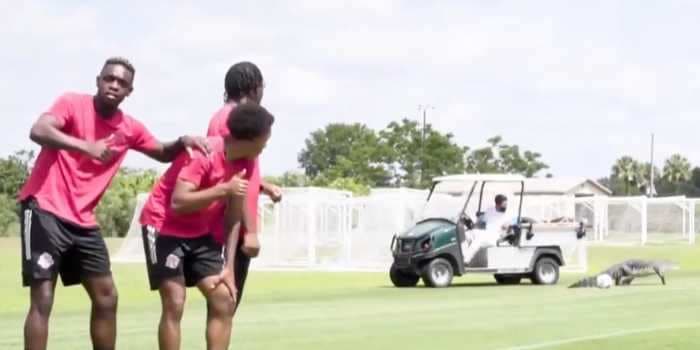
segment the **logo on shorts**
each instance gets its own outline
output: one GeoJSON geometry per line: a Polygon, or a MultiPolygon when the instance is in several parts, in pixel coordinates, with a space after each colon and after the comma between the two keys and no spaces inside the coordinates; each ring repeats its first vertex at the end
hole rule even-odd
{"type": "Polygon", "coordinates": [[[171,269],[175,269],[178,267],[180,260],[181,259],[177,256],[173,254],[170,254],[166,259],[165,266],[171,269]]]}
{"type": "Polygon", "coordinates": [[[43,269],[49,269],[54,263],[53,257],[49,254],[49,253],[45,252],[40,255],[40,256],[37,262],[38,265],[43,269]]]}

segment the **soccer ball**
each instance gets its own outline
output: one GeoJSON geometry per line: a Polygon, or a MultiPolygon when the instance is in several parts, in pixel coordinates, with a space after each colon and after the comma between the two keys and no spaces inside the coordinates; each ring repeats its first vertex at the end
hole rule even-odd
{"type": "Polygon", "coordinates": [[[613,283],[613,281],[610,275],[606,274],[602,274],[597,276],[596,280],[596,284],[598,288],[601,288],[606,289],[612,287],[613,283]]]}

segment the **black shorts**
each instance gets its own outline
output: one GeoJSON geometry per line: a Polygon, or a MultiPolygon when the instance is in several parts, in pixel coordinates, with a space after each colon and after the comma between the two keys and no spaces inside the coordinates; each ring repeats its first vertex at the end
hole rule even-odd
{"type": "Polygon", "coordinates": [[[109,254],[103,238],[98,228],[86,228],[77,226],[67,222],[50,213],[39,208],[33,197],[21,202],[22,266],[23,286],[27,287],[38,281],[53,280],[59,273],[64,286],[79,284],[85,277],[90,276],[111,275],[111,268],[109,254]]]}
{"type": "Polygon", "coordinates": [[[157,290],[164,280],[183,276],[187,287],[195,286],[198,282],[207,277],[219,274],[223,267],[224,263],[222,246],[213,240],[211,234],[194,238],[180,238],[161,234],[151,226],[142,226],[142,232],[149,282],[151,290],[157,290]]]}

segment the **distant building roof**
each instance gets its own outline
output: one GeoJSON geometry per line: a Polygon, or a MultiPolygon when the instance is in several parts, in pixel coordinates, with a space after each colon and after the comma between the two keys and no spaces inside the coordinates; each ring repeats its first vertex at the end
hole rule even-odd
{"type": "Polygon", "coordinates": [[[551,178],[530,178],[526,180],[525,187],[525,192],[531,194],[596,194],[586,189],[586,185],[599,190],[602,193],[608,195],[612,195],[612,191],[596,181],[582,177],[553,177],[551,178]]]}
{"type": "Polygon", "coordinates": [[[505,182],[511,182],[522,181],[526,178],[520,175],[506,174],[461,174],[459,175],[452,175],[442,176],[434,178],[435,181],[482,181],[505,182]]]}

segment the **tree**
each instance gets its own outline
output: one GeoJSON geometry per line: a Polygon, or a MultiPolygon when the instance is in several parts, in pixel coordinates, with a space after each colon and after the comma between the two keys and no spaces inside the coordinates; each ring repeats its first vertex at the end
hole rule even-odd
{"type": "Polygon", "coordinates": [[[680,188],[681,184],[690,180],[691,178],[691,166],[688,159],[679,154],[672,154],[665,162],[663,172],[664,179],[674,185],[676,189],[676,194],[680,194],[680,188]]]}
{"type": "Polygon", "coordinates": [[[348,124],[340,124],[336,123],[327,125],[324,129],[315,131],[306,139],[304,149],[300,152],[298,159],[307,176],[313,179],[321,174],[330,179],[343,178],[354,178],[359,182],[374,186],[386,184],[389,178],[389,174],[384,165],[386,157],[386,149],[380,144],[379,139],[373,130],[360,123],[348,124]]]}
{"type": "Polygon", "coordinates": [[[403,119],[399,122],[392,122],[383,130],[379,132],[380,138],[386,152],[385,161],[392,174],[392,183],[397,186],[419,187],[424,188],[430,185],[434,177],[448,174],[461,172],[464,167],[464,155],[465,149],[456,144],[453,140],[454,136],[450,133],[443,134],[436,130],[428,123],[425,127],[425,138],[423,138],[422,127],[415,121],[403,119]]]}
{"type": "Polygon", "coordinates": [[[629,156],[623,156],[616,161],[612,168],[612,177],[619,180],[623,182],[625,187],[625,195],[631,195],[630,188],[638,184],[640,171],[641,167],[638,162],[629,156]]]}
{"type": "Polygon", "coordinates": [[[139,193],[150,192],[157,178],[157,173],[153,170],[141,170],[125,168],[121,168],[113,180],[109,188],[105,193],[96,209],[97,220],[102,232],[106,236],[123,236],[127,233],[132,217],[136,202],[136,198],[139,193]]]}
{"type": "Polygon", "coordinates": [[[8,230],[12,225],[14,223],[18,223],[18,216],[17,207],[16,203],[15,198],[11,197],[4,193],[0,193],[0,236],[4,236],[9,234],[8,230]]]}
{"type": "Polygon", "coordinates": [[[9,196],[12,197],[16,196],[20,188],[24,183],[29,174],[29,167],[34,158],[34,151],[20,150],[9,156],[5,159],[0,157],[0,192],[9,196]]]}
{"type": "MultiPolygon", "coordinates": [[[[648,161],[641,165],[638,161],[635,167],[636,169],[635,184],[637,188],[641,194],[649,194],[650,186],[650,179],[652,168],[650,163],[648,161]]],[[[661,174],[657,166],[653,168],[655,178],[654,181],[654,188],[658,193],[660,186],[660,180],[661,174]]]]}
{"type": "Polygon", "coordinates": [[[421,150],[422,134],[417,122],[404,119],[399,122],[392,122],[383,130],[379,132],[379,136],[382,143],[389,151],[384,161],[387,163],[391,173],[391,182],[397,186],[414,186],[418,184],[419,180],[420,164],[421,158],[420,154],[421,150]]]}
{"type": "Polygon", "coordinates": [[[6,158],[0,158],[0,236],[8,234],[8,230],[14,223],[18,223],[18,217],[17,215],[19,208],[16,200],[19,190],[26,180],[29,174],[30,165],[34,158],[34,151],[20,150],[11,155],[6,158]]]}
{"type": "Polygon", "coordinates": [[[280,176],[268,176],[264,177],[265,181],[272,183],[278,186],[285,187],[302,187],[310,185],[311,181],[305,174],[293,171],[287,171],[280,176]]]}
{"type": "Polygon", "coordinates": [[[337,178],[327,184],[326,188],[327,187],[340,190],[349,191],[355,196],[367,196],[370,192],[370,187],[364,184],[358,182],[353,179],[349,178],[337,178]]]}
{"type": "Polygon", "coordinates": [[[467,153],[466,160],[466,171],[469,173],[505,173],[520,174],[530,178],[543,170],[550,167],[540,160],[542,155],[540,153],[527,150],[521,153],[520,147],[516,145],[510,145],[502,143],[503,139],[498,135],[487,140],[488,146],[476,149],[467,153]]]}

